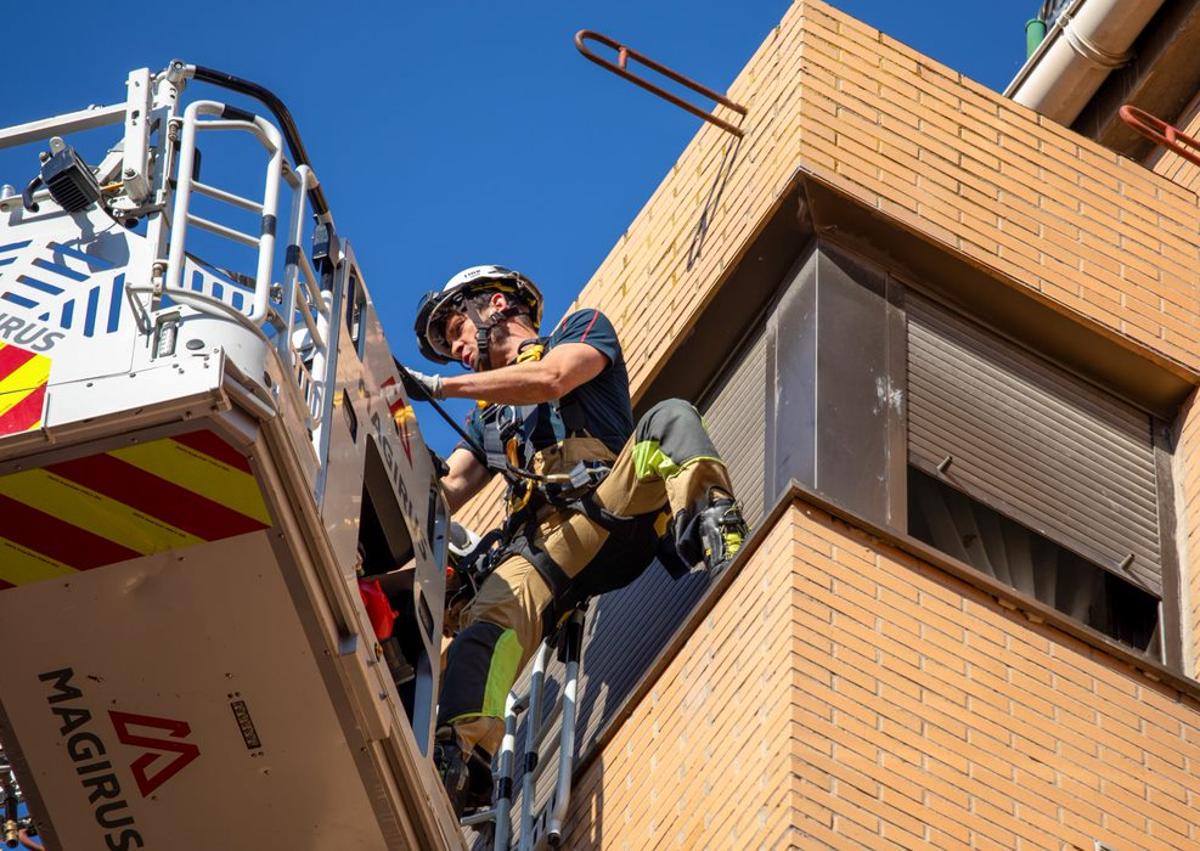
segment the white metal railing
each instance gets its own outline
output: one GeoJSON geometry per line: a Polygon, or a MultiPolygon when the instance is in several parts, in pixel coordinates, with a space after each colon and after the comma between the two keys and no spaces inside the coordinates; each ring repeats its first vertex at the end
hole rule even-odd
{"type": "MultiPolygon", "coordinates": [[[[181,83],[167,72],[155,75],[143,68],[129,74],[126,103],[90,109],[0,129],[0,149],[109,125],[125,124],[123,148],[114,150],[102,166],[101,176],[120,174],[129,184],[130,208],[147,217],[147,238],[155,248],[149,276],[131,275],[126,286],[143,332],[154,331],[142,295],[155,306],[162,297],[200,312],[238,322],[275,349],[284,370],[303,399],[315,450],[323,468],[332,406],[341,295],[347,280],[345,272],[319,274],[304,247],[309,195],[320,183],[309,166],[288,167],[281,131],[268,119],[217,101],[199,100],[176,112],[181,83]],[[252,134],[268,153],[261,201],[196,179],[197,135],[202,131],[231,131],[252,134]],[[256,250],[254,275],[239,275],[187,254],[188,234],[196,226],[229,242],[256,250]],[[196,194],[260,217],[259,234],[249,233],[228,223],[199,215],[191,210],[196,194]],[[284,230],[277,235],[284,180],[292,194],[289,219],[284,230]],[[275,283],[278,240],[287,240],[281,288],[275,283]],[[151,111],[164,128],[155,142],[150,139],[151,111]],[[150,147],[157,147],[157,159],[149,156],[150,147]]],[[[0,213],[21,205],[20,194],[0,196],[0,213]]],[[[332,224],[327,212],[320,220],[332,224]]]]}
{"type": "Polygon", "coordinates": [[[293,194],[287,233],[288,245],[285,261],[284,280],[280,310],[280,333],[276,342],[279,353],[285,364],[289,364],[309,406],[310,429],[320,429],[323,411],[329,400],[325,391],[330,360],[329,334],[335,320],[332,315],[332,293],[322,290],[316,271],[303,249],[306,201],[309,189],[316,184],[315,175],[307,165],[302,165],[285,175],[293,194]],[[296,345],[296,321],[298,315],[309,345],[303,350],[296,345]]]}
{"type": "Polygon", "coordinates": [[[283,143],[280,131],[264,118],[199,120],[201,116],[226,114],[227,107],[219,102],[203,100],[190,103],[183,116],[164,290],[168,295],[184,291],[182,280],[188,225],[195,225],[223,237],[258,249],[254,294],[247,321],[259,326],[268,316],[275,248],[275,235],[280,186],[283,169],[283,143]],[[252,133],[263,145],[270,155],[262,203],[253,201],[201,183],[193,178],[197,135],[200,130],[234,130],[252,133]],[[259,213],[262,221],[261,233],[257,237],[190,213],[192,191],[259,213]]]}
{"type": "Polygon", "coordinates": [[[272,345],[303,398],[307,409],[307,423],[320,463],[324,468],[325,433],[333,400],[329,389],[334,381],[338,324],[335,316],[337,287],[344,286],[344,275],[333,281],[322,281],[303,247],[308,193],[319,183],[308,165],[290,168],[285,160],[281,133],[270,121],[213,101],[197,101],[189,105],[178,122],[180,143],[168,249],[162,286],[163,294],[192,308],[249,324],[272,345]],[[188,229],[194,225],[229,241],[258,249],[250,309],[239,311],[219,299],[190,290],[183,279],[188,229]],[[251,133],[269,154],[262,202],[200,181],[193,177],[198,132],[213,130],[230,130],[251,133]],[[258,236],[191,212],[194,193],[259,215],[263,224],[258,236]],[[287,241],[281,292],[274,284],[276,237],[281,185],[284,180],[292,194],[288,222],[281,236],[287,241]]]}

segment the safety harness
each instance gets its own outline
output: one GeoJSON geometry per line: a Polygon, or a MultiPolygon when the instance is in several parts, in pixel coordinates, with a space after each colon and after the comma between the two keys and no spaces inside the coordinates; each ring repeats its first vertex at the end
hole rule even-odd
{"type": "MultiPolygon", "coordinates": [[[[553,511],[582,514],[608,532],[608,540],[596,558],[604,557],[632,571],[645,565],[647,551],[654,553],[661,534],[656,527],[657,515],[633,516],[617,515],[602,507],[594,498],[596,489],[610,472],[610,464],[602,460],[580,460],[567,472],[540,474],[524,468],[521,464],[534,456],[539,440],[562,447],[567,440],[590,437],[580,402],[570,393],[561,399],[528,406],[488,405],[481,410],[484,462],[488,470],[503,476],[508,485],[506,497],[507,517],[498,534],[488,535],[468,560],[475,559],[470,571],[473,582],[480,582],[511,555],[519,555],[530,561],[551,589],[555,602],[546,616],[549,626],[583,599],[608,589],[576,583],[549,554],[535,543],[539,524],[553,511]],[[564,433],[551,436],[546,430],[552,428],[556,413],[564,433]],[[539,408],[546,408],[546,422],[538,421],[539,408]],[[523,428],[532,420],[535,426],[526,434],[523,428]]],[[[516,363],[541,359],[549,338],[537,338],[522,345],[516,363]]]]}

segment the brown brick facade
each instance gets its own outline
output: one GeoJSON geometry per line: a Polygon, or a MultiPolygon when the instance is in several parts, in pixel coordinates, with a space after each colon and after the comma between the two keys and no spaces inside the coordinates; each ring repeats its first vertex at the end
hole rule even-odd
{"type": "Polygon", "coordinates": [[[1195,848],[1200,838],[1194,815],[1200,800],[1200,705],[1044,625],[1034,624],[981,592],[799,501],[777,522],[763,544],[599,757],[578,780],[567,848],[581,848],[991,848],[1091,848],[1097,838],[1117,848],[1195,848]]]}
{"type": "MultiPolygon", "coordinates": [[[[1090,848],[1097,838],[1120,848],[1200,848],[1200,703],[1134,671],[1106,652],[1000,606],[993,598],[802,503],[770,529],[748,565],[579,779],[569,848],[911,847],[1090,848]]],[[[1200,258],[1197,198],[1180,168],[1160,159],[1159,174],[1068,131],[818,1],[794,4],[729,89],[729,97],[749,108],[742,142],[705,124],[579,295],[577,304],[600,307],[614,320],[626,351],[636,399],[649,385],[766,224],[801,170],[1026,294],[1194,384],[1200,382],[1200,258]]],[[[1174,469],[1189,671],[1200,667],[1200,406],[1193,397],[1178,422],[1174,469]]],[[[496,520],[498,486],[475,499],[463,517],[481,529],[496,520]]]]}
{"type": "Polygon", "coordinates": [[[744,571],[599,756],[577,780],[565,847],[575,849],[624,848],[749,848],[770,845],[789,831],[793,817],[787,810],[792,754],[788,731],[794,717],[788,661],[793,652],[793,605],[785,589],[791,581],[793,547],[789,523],[777,524],[755,556],[753,569],[744,571]]]}

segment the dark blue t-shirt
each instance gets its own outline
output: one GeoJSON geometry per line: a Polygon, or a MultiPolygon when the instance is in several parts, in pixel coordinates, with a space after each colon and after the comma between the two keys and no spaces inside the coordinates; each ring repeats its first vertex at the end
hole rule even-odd
{"type": "MultiPolygon", "coordinates": [[[[608,364],[599,374],[563,397],[558,406],[548,403],[526,406],[501,406],[500,416],[510,419],[522,418],[520,429],[523,443],[535,451],[554,444],[568,436],[567,424],[563,422],[564,410],[571,425],[582,425],[587,434],[602,441],[614,454],[618,453],[634,430],[627,369],[615,330],[606,316],[597,309],[584,309],[570,314],[563,319],[548,338],[544,358],[556,344],[575,343],[590,345],[606,357],[608,364]]],[[[479,445],[483,444],[484,412],[495,413],[493,409],[475,408],[469,417],[466,430],[479,445]]],[[[482,464],[486,460],[463,442],[458,446],[472,451],[482,464]]],[[[529,458],[520,458],[522,465],[529,462],[529,458]]]]}

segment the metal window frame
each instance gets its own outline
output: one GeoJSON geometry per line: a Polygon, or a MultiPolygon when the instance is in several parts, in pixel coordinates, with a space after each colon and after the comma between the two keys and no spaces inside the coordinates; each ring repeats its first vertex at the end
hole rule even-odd
{"type": "Polygon", "coordinates": [[[1171,426],[1152,416],[1152,428],[1158,492],[1158,506],[1162,591],[1160,602],[1160,621],[1162,628],[1163,661],[1168,668],[1181,674],[1188,675],[1187,660],[1184,643],[1185,601],[1178,538],[1178,514],[1173,463],[1175,445],[1171,433],[1171,426]]]}

